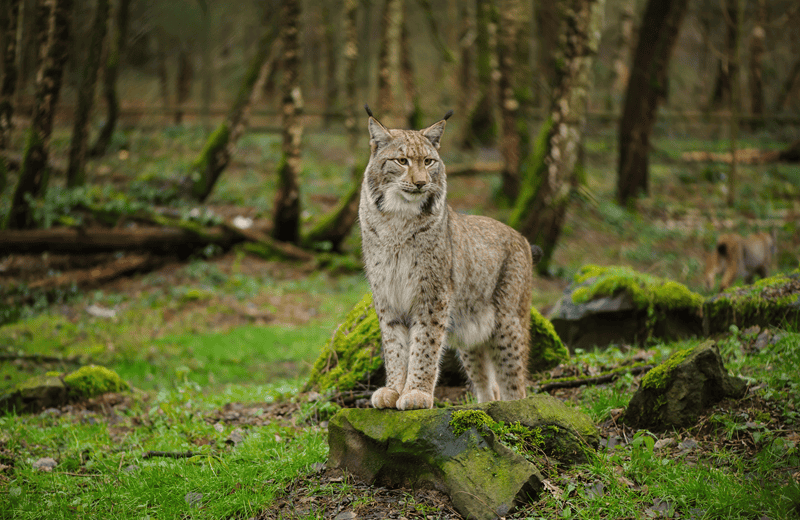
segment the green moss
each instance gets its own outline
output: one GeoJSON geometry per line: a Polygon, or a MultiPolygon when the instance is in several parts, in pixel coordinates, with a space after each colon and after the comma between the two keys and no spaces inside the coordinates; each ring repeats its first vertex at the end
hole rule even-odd
{"type": "Polygon", "coordinates": [[[703,306],[704,319],[708,333],[726,332],[732,323],[742,327],[753,325],[765,325],[796,326],[800,324],[800,268],[792,272],[784,273],[762,279],[751,285],[731,288],[706,300],[703,306]]]}
{"type": "Polygon", "coordinates": [[[544,442],[540,428],[534,428],[530,429],[524,426],[518,421],[508,425],[501,421],[496,421],[483,410],[457,410],[452,413],[449,425],[456,437],[473,428],[483,436],[492,433],[499,442],[513,451],[522,455],[531,462],[535,462],[534,456],[541,452],[544,442]]]}
{"type": "Polygon", "coordinates": [[[101,366],[89,365],[81,368],[64,377],[64,382],[68,387],[70,397],[77,398],[87,398],[109,392],[115,392],[130,391],[129,385],[124,381],[116,373],[109,369],[101,366]]]}
{"type": "Polygon", "coordinates": [[[380,329],[377,315],[372,307],[372,296],[369,292],[349,313],[315,362],[309,379],[305,386],[306,390],[315,389],[321,392],[336,388],[340,391],[353,390],[361,382],[366,380],[370,374],[376,373],[383,363],[380,353],[380,329]]]}
{"type": "Polygon", "coordinates": [[[691,291],[684,285],[670,280],[638,272],[626,266],[615,266],[605,267],[593,265],[588,265],[581,268],[574,278],[575,285],[585,284],[591,280],[590,284],[579,287],[572,293],[572,301],[577,304],[587,302],[597,297],[612,296],[623,290],[627,291],[638,308],[645,309],[657,306],[664,308],[689,308],[699,310],[703,302],[703,297],[691,291]]]}
{"type": "Polygon", "coordinates": [[[535,197],[540,183],[540,179],[545,169],[545,158],[548,152],[551,133],[554,123],[551,115],[542,124],[535,142],[532,155],[523,163],[520,192],[515,202],[513,211],[507,223],[514,229],[519,229],[523,221],[530,210],[531,204],[535,197]]]}
{"type": "Polygon", "coordinates": [[[674,351],[669,358],[656,367],[649,371],[643,376],[641,384],[643,388],[650,389],[663,389],[671,374],[675,367],[681,363],[695,351],[695,347],[674,351]]]}
{"type": "Polygon", "coordinates": [[[540,314],[536,309],[532,307],[530,329],[531,342],[529,354],[529,372],[533,373],[538,372],[552,368],[563,362],[569,360],[569,350],[563,343],[553,327],[552,322],[540,314]]]}

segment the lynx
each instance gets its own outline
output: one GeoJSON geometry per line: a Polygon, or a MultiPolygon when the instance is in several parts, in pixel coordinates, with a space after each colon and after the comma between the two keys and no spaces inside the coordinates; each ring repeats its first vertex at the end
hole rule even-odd
{"type": "Polygon", "coordinates": [[[717,275],[724,272],[719,290],[725,290],[739,277],[744,278],[746,283],[752,283],[755,273],[762,277],[768,276],[769,269],[776,252],[776,238],[774,233],[760,232],[744,237],[734,234],[723,235],[718,239],[716,247],[707,257],[705,276],[706,288],[711,289],[715,284],[717,275]]]}
{"type": "Polygon", "coordinates": [[[531,246],[517,231],[488,217],[462,215],[452,210],[446,202],[447,183],[444,165],[438,152],[449,112],[443,119],[420,131],[388,129],[367,110],[371,153],[362,184],[359,214],[365,268],[380,326],[387,385],[373,392],[371,401],[374,408],[425,409],[433,406],[440,359],[446,346],[455,348],[479,402],[525,398],[533,267],[541,255],[541,249],[531,246]]]}

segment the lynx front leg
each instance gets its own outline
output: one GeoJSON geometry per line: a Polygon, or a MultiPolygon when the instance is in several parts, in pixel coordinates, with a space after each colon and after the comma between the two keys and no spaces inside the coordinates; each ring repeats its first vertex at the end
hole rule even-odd
{"type": "Polygon", "coordinates": [[[434,399],[433,394],[439,371],[439,363],[445,340],[445,327],[447,316],[445,303],[439,303],[436,307],[432,306],[422,312],[422,316],[410,327],[408,370],[405,386],[396,407],[401,410],[428,409],[433,407],[434,399]]]}
{"type": "Polygon", "coordinates": [[[520,399],[526,397],[528,352],[530,335],[527,323],[523,324],[518,317],[510,314],[498,316],[498,326],[494,336],[490,341],[492,347],[490,353],[497,379],[500,400],[511,400],[520,399]]]}
{"type": "Polygon", "coordinates": [[[395,408],[400,395],[403,391],[406,379],[408,362],[408,350],[406,346],[406,327],[397,320],[387,321],[384,316],[379,316],[382,339],[382,346],[384,362],[386,373],[386,386],[375,391],[371,398],[373,408],[395,408]]]}

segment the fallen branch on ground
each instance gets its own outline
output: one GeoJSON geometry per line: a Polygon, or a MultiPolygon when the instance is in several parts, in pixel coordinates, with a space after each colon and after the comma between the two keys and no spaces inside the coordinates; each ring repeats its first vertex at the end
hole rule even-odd
{"type": "Polygon", "coordinates": [[[551,382],[538,385],[537,389],[541,392],[549,392],[556,389],[565,388],[574,388],[582,386],[602,384],[613,381],[624,375],[628,374],[637,375],[648,371],[653,368],[653,365],[639,365],[630,368],[617,370],[609,373],[594,377],[558,380],[551,380],[551,382]]]}
{"type": "Polygon", "coordinates": [[[189,451],[183,452],[178,452],[156,451],[150,450],[143,454],[142,458],[145,459],[156,457],[175,458],[189,458],[200,455],[200,454],[189,451]]]}

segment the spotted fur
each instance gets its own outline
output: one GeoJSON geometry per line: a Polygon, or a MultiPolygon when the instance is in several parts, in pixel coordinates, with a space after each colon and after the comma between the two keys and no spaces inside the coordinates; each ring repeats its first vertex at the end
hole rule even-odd
{"type": "Polygon", "coordinates": [[[365,267],[380,324],[387,383],[372,395],[372,405],[377,408],[397,408],[401,410],[431,408],[442,353],[447,346],[456,348],[478,401],[519,399],[525,396],[533,261],[538,248],[532,250],[526,239],[510,227],[487,217],[460,215],[446,204],[446,171],[438,151],[446,123],[444,119],[421,131],[387,129],[370,114],[369,125],[371,154],[362,185],[359,213],[365,267]]]}

